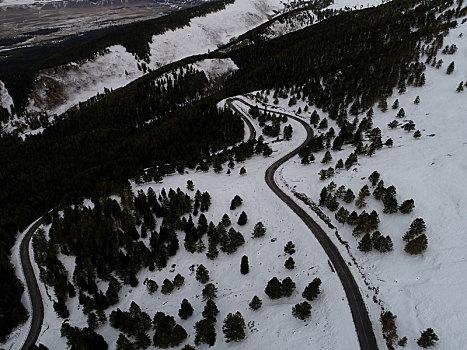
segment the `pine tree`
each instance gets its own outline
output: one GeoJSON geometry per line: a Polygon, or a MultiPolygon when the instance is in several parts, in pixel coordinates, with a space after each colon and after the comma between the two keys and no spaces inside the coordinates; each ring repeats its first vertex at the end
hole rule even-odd
{"type": "Polygon", "coordinates": [[[192,180],[187,180],[187,183],[186,188],[191,191],[193,191],[195,187],[194,188],[194,184],[192,180]]]}
{"type": "Polygon", "coordinates": [[[361,240],[358,245],[358,249],[363,252],[369,252],[372,250],[373,246],[372,240],[370,234],[368,233],[366,233],[361,240]]]}
{"type": "Polygon", "coordinates": [[[453,60],[449,65],[446,72],[449,76],[450,73],[451,75],[452,73],[453,72],[455,67],[454,62],[453,60]]]}
{"type": "Polygon", "coordinates": [[[292,138],[293,129],[291,125],[290,124],[286,126],[285,126],[283,131],[284,139],[288,141],[289,140],[292,138]]]}
{"type": "Polygon", "coordinates": [[[293,242],[291,241],[288,241],[284,247],[284,250],[285,254],[293,255],[296,251],[295,250],[295,246],[293,242]]]}
{"type": "Polygon", "coordinates": [[[276,278],[278,277],[273,277],[268,283],[265,289],[265,293],[272,299],[278,299],[282,297],[283,295],[281,282],[276,278]]]}
{"type": "Polygon", "coordinates": [[[328,123],[326,118],[323,118],[319,124],[318,129],[327,129],[328,127],[328,123]]]}
{"type": "Polygon", "coordinates": [[[358,197],[355,203],[356,207],[360,209],[364,208],[366,206],[366,202],[364,193],[360,192],[358,197]]]}
{"type": "Polygon", "coordinates": [[[258,296],[254,296],[249,304],[249,307],[254,311],[258,310],[262,306],[262,302],[260,298],[258,296]]]}
{"type": "Polygon", "coordinates": [[[294,259],[290,256],[285,262],[284,265],[287,269],[291,270],[295,268],[295,263],[294,259]]]}
{"type": "Polygon", "coordinates": [[[420,102],[420,98],[421,97],[417,96],[414,101],[414,104],[418,105],[420,102]]]}
{"type": "Polygon", "coordinates": [[[380,178],[380,175],[376,170],[372,172],[368,178],[370,182],[372,187],[375,187],[378,182],[380,178]]]}
{"type": "Polygon", "coordinates": [[[397,345],[401,347],[405,347],[407,344],[408,339],[407,338],[405,335],[404,337],[403,337],[400,339],[399,340],[397,343],[397,345]]]}
{"type": "Polygon", "coordinates": [[[403,239],[403,240],[407,242],[418,236],[422,234],[426,231],[426,225],[423,219],[421,218],[416,218],[411,224],[408,231],[404,234],[403,239]]]}
{"type": "Polygon", "coordinates": [[[242,226],[246,224],[248,219],[247,220],[247,216],[245,212],[243,210],[242,213],[240,215],[237,223],[242,226]]]}
{"type": "Polygon", "coordinates": [[[181,306],[178,312],[179,317],[184,320],[188,319],[191,315],[192,316],[194,310],[192,306],[187,299],[183,299],[181,305],[181,306]]]}
{"type": "Polygon", "coordinates": [[[246,167],[241,167],[240,171],[240,175],[243,175],[247,173],[246,169],[244,168],[246,167]]]}
{"type": "Polygon", "coordinates": [[[464,91],[463,81],[461,81],[458,86],[456,90],[456,92],[460,93],[460,92],[464,91]]]}
{"type": "Polygon", "coordinates": [[[397,327],[395,322],[396,318],[397,317],[390,312],[391,311],[388,311],[381,313],[380,320],[382,327],[383,336],[386,341],[386,345],[388,346],[388,349],[393,348],[392,346],[396,341],[398,337],[397,331],[397,327]]]}
{"type": "Polygon", "coordinates": [[[120,333],[118,338],[117,340],[116,349],[119,350],[134,350],[135,348],[132,342],[122,333],[120,333]]]}
{"type": "Polygon", "coordinates": [[[320,119],[319,115],[315,109],[310,117],[310,124],[314,125],[316,127],[318,124],[320,119]]]}
{"type": "Polygon", "coordinates": [[[249,270],[248,256],[244,255],[241,260],[241,266],[240,270],[242,275],[248,274],[249,270]]]}
{"type": "Polygon", "coordinates": [[[309,301],[311,301],[317,298],[320,293],[320,289],[321,281],[319,278],[315,278],[314,280],[307,285],[302,294],[303,297],[309,301]]]}
{"type": "Polygon", "coordinates": [[[286,277],[282,282],[282,290],[283,296],[288,297],[290,297],[292,294],[296,287],[295,283],[293,281],[290,277],[286,277]]]}
{"type": "Polygon", "coordinates": [[[336,212],[335,216],[336,220],[340,223],[345,224],[350,213],[349,212],[349,211],[342,206],[342,208],[341,206],[337,212],[336,212]]]}
{"type": "Polygon", "coordinates": [[[265,235],[266,231],[266,229],[263,224],[262,222],[259,222],[255,224],[254,229],[252,236],[254,238],[259,238],[265,235]]]}
{"type": "Polygon", "coordinates": [[[388,123],[388,127],[391,129],[393,129],[397,128],[400,124],[397,120],[394,120],[388,123]]]}
{"type": "Polygon", "coordinates": [[[210,319],[203,319],[197,322],[196,322],[194,327],[195,329],[195,345],[207,344],[211,346],[215,345],[216,338],[215,323],[210,319]]]}
{"type": "Polygon", "coordinates": [[[305,301],[301,303],[297,303],[292,309],[292,315],[297,318],[301,320],[306,321],[311,315],[311,305],[307,302],[305,301]]]}
{"type": "Polygon", "coordinates": [[[174,278],[173,283],[174,287],[178,289],[183,286],[185,278],[184,280],[184,278],[181,274],[177,274],[174,278]]]}
{"type": "Polygon", "coordinates": [[[228,215],[226,214],[224,214],[221,221],[224,226],[225,227],[229,227],[231,225],[231,221],[228,215]]]}
{"type": "Polygon", "coordinates": [[[243,201],[241,197],[237,195],[232,199],[232,201],[230,207],[231,210],[233,210],[235,209],[242,204],[243,201]]]}
{"type": "Polygon", "coordinates": [[[202,292],[203,297],[203,301],[210,300],[217,298],[217,287],[212,283],[208,283],[204,288],[202,292]]]}
{"type": "Polygon", "coordinates": [[[412,255],[422,254],[420,253],[424,252],[427,248],[428,244],[427,236],[424,234],[421,235],[409,241],[406,245],[404,249],[404,251],[412,255]]]}
{"type": "Polygon", "coordinates": [[[219,311],[215,303],[212,299],[208,299],[202,313],[202,316],[206,319],[212,320],[214,323],[219,311]]]}
{"type": "Polygon", "coordinates": [[[355,196],[352,190],[349,188],[344,195],[343,199],[345,203],[350,203],[354,200],[355,196]]]}
{"type": "Polygon", "coordinates": [[[383,253],[387,252],[392,251],[393,247],[393,244],[391,239],[389,235],[385,237],[381,235],[374,239],[373,242],[373,247],[380,252],[383,253]]]}
{"type": "Polygon", "coordinates": [[[329,163],[332,159],[332,156],[330,152],[328,151],[326,151],[326,152],[321,162],[321,163],[325,164],[329,163]]]}
{"type": "Polygon", "coordinates": [[[344,165],[343,160],[341,159],[339,159],[336,164],[335,168],[337,169],[335,170],[339,169],[343,169],[344,165]]]}
{"type": "Polygon", "coordinates": [[[196,271],[196,280],[201,283],[204,284],[208,282],[209,280],[209,272],[203,264],[199,265],[196,271]]]}
{"type": "Polygon", "coordinates": [[[439,340],[438,336],[436,334],[433,330],[432,328],[427,328],[426,330],[422,332],[420,337],[417,341],[417,344],[421,347],[425,348],[430,347],[435,345],[435,342],[439,340]]]}
{"type": "Polygon", "coordinates": [[[388,109],[388,107],[386,99],[381,99],[378,104],[378,109],[379,107],[382,112],[386,112],[388,109]]]}
{"type": "Polygon", "coordinates": [[[234,314],[230,312],[224,320],[224,323],[222,329],[225,337],[225,341],[228,343],[233,341],[236,342],[242,341],[246,337],[245,330],[246,328],[244,319],[241,313],[238,311],[234,314]]]}
{"type": "Polygon", "coordinates": [[[413,211],[414,207],[414,201],[413,199],[409,199],[407,200],[406,200],[400,205],[399,210],[401,213],[406,214],[410,213],[413,211]]]}
{"type": "Polygon", "coordinates": [[[167,279],[165,279],[161,288],[161,293],[163,293],[165,295],[172,293],[172,292],[174,288],[173,282],[167,279]]]}
{"type": "Polygon", "coordinates": [[[397,109],[399,106],[399,101],[400,100],[396,99],[393,104],[392,107],[392,109],[397,109]]]}
{"type": "Polygon", "coordinates": [[[399,118],[404,118],[405,116],[405,111],[402,107],[397,114],[396,117],[399,118]]]}

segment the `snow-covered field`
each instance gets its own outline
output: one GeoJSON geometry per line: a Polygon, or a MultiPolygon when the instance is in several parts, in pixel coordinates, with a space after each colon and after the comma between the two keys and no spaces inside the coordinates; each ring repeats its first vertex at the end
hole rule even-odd
{"type": "MultiPolygon", "coordinates": [[[[230,175],[223,173],[192,171],[183,175],[174,175],[164,178],[163,183],[133,184],[134,192],[151,187],[158,193],[164,188],[180,188],[185,191],[186,181],[191,178],[199,191],[208,191],[212,197],[212,206],[206,214],[208,221],[219,222],[225,212],[229,214],[235,228],[241,231],[247,242],[235,253],[229,256],[222,252],[215,261],[208,260],[204,253],[189,254],[182,247],[177,255],[169,260],[169,267],[161,271],[141,271],[137,276],[140,282],[136,288],[124,287],[121,292],[119,304],[107,310],[107,315],[117,307],[127,311],[132,300],[136,302],[152,317],[156,311],[162,311],[173,316],[190,333],[187,343],[194,344],[194,323],[200,319],[204,304],[201,299],[202,285],[197,282],[189,266],[200,264],[206,266],[219,291],[219,296],[216,302],[220,311],[216,327],[217,337],[215,348],[257,349],[261,348],[280,349],[306,348],[329,349],[358,349],[358,343],[349,307],[337,275],[330,270],[327,257],[309,230],[273,193],[264,182],[264,170],[282,155],[299,145],[305,137],[305,131],[298,123],[288,120],[295,132],[291,141],[270,144],[274,151],[271,157],[256,156],[235,167],[230,175]],[[318,299],[312,302],[312,316],[307,322],[299,321],[291,315],[292,306],[302,301],[301,292],[314,277],[322,279],[321,294],[318,299]],[[227,344],[223,339],[222,322],[226,315],[237,310],[242,313],[247,324],[247,338],[239,344],[227,344]],[[281,279],[289,275],[298,286],[292,297],[271,301],[264,292],[267,283],[274,275],[281,279]],[[166,277],[172,279],[178,272],[185,277],[185,286],[165,297],[160,291],[150,296],[142,282],[147,278],[154,279],[160,286],[166,277]],[[290,240],[295,243],[297,251],[293,256],[296,263],[295,270],[287,270],[284,265],[286,258],[282,248],[290,240]],[[182,298],[187,298],[195,309],[194,315],[185,321],[176,316],[182,298]],[[254,224],[261,220],[267,229],[266,236],[258,239],[251,239],[254,224]],[[242,254],[249,256],[250,272],[246,275],[240,275],[240,261],[242,254]],[[250,310],[248,304],[255,294],[263,300],[263,307],[255,312],[250,310]],[[229,210],[230,202],[236,193],[244,199],[242,206],[233,211],[229,210]],[[247,226],[238,226],[236,222],[242,210],[248,214],[247,226]],[[247,174],[239,175],[240,166],[247,168],[247,174]]],[[[39,341],[50,348],[65,348],[65,339],[60,337],[61,320],[56,316],[47,293],[53,297],[53,290],[46,292],[41,285],[46,310],[44,324],[39,341]]],[[[70,324],[82,327],[86,326],[86,318],[78,308],[77,296],[67,303],[71,313],[70,324]]],[[[115,348],[118,332],[107,324],[97,329],[109,343],[110,348],[115,348]]],[[[74,259],[61,256],[61,260],[71,273],[74,259]]],[[[105,291],[106,285],[102,281],[100,285],[105,291]]]]}
{"type": "MultiPolygon", "coordinates": [[[[467,23],[453,30],[445,37],[443,46],[456,44],[459,50],[453,55],[438,55],[445,62],[439,70],[427,65],[426,76],[426,85],[420,88],[409,88],[405,94],[396,93],[388,99],[389,110],[383,114],[375,105],[374,126],[382,130],[383,142],[390,138],[395,142],[392,148],[385,147],[371,157],[361,156],[357,165],[348,170],[337,171],[335,176],[323,181],[319,179],[318,171],[335,165],[338,159],[345,160],[353,150],[347,146],[341,151],[331,151],[333,159],[329,164],[320,164],[325,152],[315,153],[316,161],[309,165],[302,165],[298,156],[282,167],[277,175],[285,191],[292,189],[318,202],[321,189],[332,181],[351,189],[356,194],[365,183],[371,187],[367,177],[376,169],[387,186],[392,185],[396,186],[399,205],[403,200],[414,198],[415,208],[411,214],[383,214],[383,204],[370,196],[364,209],[368,212],[374,209],[378,212],[381,222],[379,228],[382,234],[391,236],[395,250],[385,254],[377,252],[363,253],[357,249],[359,239],[352,236],[352,226],[339,224],[331,211],[323,208],[342,238],[349,243],[351,252],[373,290],[368,290],[362,283],[363,279],[356,276],[362,290],[382,301],[382,306],[396,314],[399,337],[408,336],[410,349],[417,347],[414,341],[426,327],[432,327],[440,338],[438,349],[462,349],[467,347],[467,340],[463,337],[467,316],[459,310],[465,309],[464,293],[467,282],[465,271],[467,267],[467,201],[465,180],[467,176],[467,124],[465,118],[467,111],[466,91],[458,93],[456,89],[461,81],[467,82],[467,43],[465,37],[459,35],[466,32],[467,23]],[[403,251],[405,243],[401,238],[416,217],[422,217],[427,224],[428,250],[419,256],[411,256],[403,251]],[[400,107],[405,109],[406,115],[400,122],[412,119],[422,136],[417,139],[413,137],[413,132],[406,132],[401,127],[392,130],[386,125],[394,119],[400,107]],[[451,61],[455,61],[455,71],[450,75],[446,75],[446,68],[451,61]],[[396,97],[401,104],[398,109],[390,109],[396,97]],[[420,97],[420,105],[413,104],[416,96],[420,97]]],[[[300,101],[292,110],[288,106],[288,100],[280,100],[279,106],[282,110],[297,111],[298,107],[304,108],[306,102],[300,101]]],[[[379,324],[379,310],[369,304],[373,325],[379,324]]],[[[331,234],[345,259],[352,261],[346,249],[335,236],[331,234]]],[[[354,203],[346,204],[340,201],[349,211],[361,212],[354,203]]],[[[318,110],[320,117],[327,117],[326,113],[318,110]]],[[[337,127],[328,118],[329,126],[337,127]]],[[[314,109],[302,114],[309,116],[314,109]]],[[[353,269],[354,275],[359,273],[357,269],[353,269]]]]}

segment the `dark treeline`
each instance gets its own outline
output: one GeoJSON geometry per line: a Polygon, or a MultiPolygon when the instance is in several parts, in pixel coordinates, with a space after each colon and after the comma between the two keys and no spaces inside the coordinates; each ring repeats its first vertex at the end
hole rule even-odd
{"type": "MultiPolygon", "coordinates": [[[[307,99],[313,104],[329,112],[329,117],[337,120],[340,128],[336,133],[340,144],[353,142],[355,129],[347,120],[347,108],[357,114],[368,108],[376,101],[387,98],[395,87],[401,89],[406,85],[422,86],[424,65],[418,61],[422,50],[419,43],[423,39],[432,50],[431,58],[442,45],[442,32],[455,25],[453,20],[462,10],[447,11],[445,15],[437,17],[437,13],[452,5],[452,1],[435,1],[423,2],[399,0],[371,9],[338,15],[299,32],[223,55],[231,57],[241,69],[225,82],[223,90],[211,97],[202,99],[206,80],[196,72],[188,73],[166,90],[150,79],[141,79],[125,88],[113,92],[94,104],[88,104],[68,113],[68,118],[58,121],[41,135],[30,137],[24,142],[13,137],[5,136],[0,140],[0,182],[2,186],[0,193],[0,289],[3,293],[0,302],[0,340],[27,317],[20,301],[22,289],[8,258],[16,233],[45,212],[60,205],[71,204],[85,197],[94,198],[121,191],[129,178],[138,178],[146,167],[150,169],[149,179],[157,179],[162,175],[187,167],[205,170],[206,162],[216,163],[209,155],[241,139],[243,135],[242,121],[230,112],[217,110],[216,103],[222,98],[255,90],[302,86],[293,92],[307,99]],[[166,99],[177,107],[164,103],[166,99]],[[145,122],[156,119],[150,125],[145,122]]],[[[251,145],[245,145],[235,160],[240,162],[245,153],[251,153],[251,145]]],[[[259,143],[254,152],[270,153],[263,143],[259,143]]],[[[218,159],[214,168],[221,169],[223,159],[218,159]]],[[[321,145],[324,140],[315,140],[321,145]]]]}

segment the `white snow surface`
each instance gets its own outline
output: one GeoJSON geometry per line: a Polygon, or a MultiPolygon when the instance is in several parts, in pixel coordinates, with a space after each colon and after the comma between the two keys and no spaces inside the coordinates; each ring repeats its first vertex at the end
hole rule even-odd
{"type": "MultiPolygon", "coordinates": [[[[349,170],[339,170],[334,177],[323,181],[319,180],[318,172],[336,164],[339,159],[345,160],[353,149],[347,146],[341,151],[331,151],[333,159],[330,164],[320,164],[325,152],[315,153],[316,161],[309,165],[301,165],[298,155],[280,168],[278,177],[284,190],[292,188],[297,192],[305,194],[317,203],[321,189],[332,181],[352,189],[355,194],[366,184],[372,189],[367,178],[376,169],[387,186],[396,186],[399,205],[403,200],[414,198],[415,208],[411,214],[384,214],[382,202],[367,196],[367,206],[360,210],[353,203],[349,204],[340,201],[349,211],[376,210],[381,220],[378,230],[384,235],[391,236],[395,251],[383,254],[376,251],[362,253],[357,248],[359,239],[352,236],[352,226],[339,224],[331,211],[323,208],[342,238],[349,243],[351,252],[371,287],[377,288],[378,293],[368,290],[368,296],[375,295],[386,309],[396,314],[399,337],[407,336],[409,349],[418,348],[415,341],[426,328],[432,327],[440,338],[436,349],[467,349],[467,340],[463,335],[467,321],[465,297],[467,260],[467,198],[465,180],[467,176],[467,104],[466,91],[457,94],[456,89],[460,81],[467,82],[467,44],[465,36],[459,37],[460,33],[466,33],[467,23],[451,31],[444,41],[444,45],[456,44],[459,49],[455,55],[438,55],[445,62],[439,70],[428,65],[426,72],[426,85],[420,88],[409,87],[404,95],[396,93],[388,99],[389,110],[383,114],[375,105],[374,126],[382,130],[383,142],[391,137],[395,143],[392,148],[385,147],[371,157],[359,156],[358,164],[349,170]],[[408,229],[411,222],[419,216],[427,223],[428,250],[419,256],[411,256],[403,251],[405,244],[401,237],[408,229]],[[402,106],[407,116],[401,121],[413,120],[422,134],[421,139],[415,139],[412,132],[406,132],[400,127],[391,131],[387,125],[395,116],[402,106]],[[451,61],[455,61],[455,71],[450,75],[446,75],[446,67],[451,61]],[[395,110],[390,107],[396,98],[401,102],[399,108],[395,110]],[[421,101],[418,106],[413,103],[417,95],[421,101]]],[[[367,301],[375,332],[379,332],[379,309],[367,301]]],[[[288,106],[288,100],[280,100],[280,109],[293,112],[305,107],[305,102],[299,101],[292,111],[288,106]]],[[[351,257],[334,235],[330,234],[346,260],[351,257]]],[[[354,267],[353,273],[362,290],[366,288],[354,267]]],[[[329,126],[338,130],[335,124],[328,118],[329,126]]],[[[314,108],[301,115],[309,117],[314,108]]],[[[312,215],[312,210],[296,199],[312,215]]],[[[327,117],[326,113],[318,110],[320,117],[327,117]]]]}
{"type": "MultiPolygon", "coordinates": [[[[192,55],[204,53],[216,49],[218,45],[227,43],[231,39],[257,26],[266,21],[272,16],[274,11],[279,10],[283,7],[280,0],[237,0],[232,4],[228,4],[225,9],[202,17],[193,18],[189,26],[153,36],[150,46],[150,62],[147,66],[154,70],[172,62],[192,55]]],[[[124,86],[143,75],[143,72],[137,69],[138,60],[122,46],[118,45],[109,48],[111,52],[100,56],[83,64],[74,64],[69,71],[56,73],[48,71],[45,76],[58,83],[62,88],[65,96],[64,101],[55,106],[49,106],[45,97],[43,86],[36,86],[35,90],[39,97],[39,101],[30,100],[28,111],[33,112],[46,112],[50,115],[55,114],[61,114],[71,107],[96,95],[104,92],[104,87],[115,89],[124,86]]]]}
{"type": "MultiPolygon", "coordinates": [[[[233,223],[233,227],[244,234],[246,242],[236,253],[229,255],[221,252],[216,260],[211,261],[202,253],[189,254],[183,249],[183,235],[179,236],[181,248],[175,257],[171,258],[166,269],[152,272],[143,269],[137,276],[140,283],[135,289],[125,285],[120,294],[120,303],[106,311],[107,315],[117,307],[127,311],[132,301],[137,302],[152,318],[156,311],[162,311],[173,316],[190,333],[186,343],[194,344],[194,323],[200,319],[204,306],[201,295],[203,285],[197,282],[194,275],[189,269],[191,265],[203,264],[209,270],[211,281],[216,284],[219,291],[216,303],[220,310],[216,327],[217,336],[215,349],[282,349],[305,348],[328,349],[358,349],[358,342],[347,301],[344,292],[337,275],[330,270],[327,257],[314,237],[303,223],[273,193],[264,182],[264,173],[267,167],[280,157],[301,143],[305,137],[305,131],[297,122],[289,121],[295,130],[292,141],[270,144],[275,153],[270,157],[255,156],[241,164],[237,164],[231,175],[217,174],[212,171],[207,172],[191,171],[183,175],[177,174],[165,177],[162,183],[151,183],[132,186],[135,192],[141,189],[145,191],[151,186],[158,194],[162,188],[180,188],[185,191],[186,181],[191,178],[199,191],[208,191],[212,197],[212,207],[205,214],[209,221],[219,222],[224,213],[228,213],[233,223]],[[308,322],[299,321],[291,315],[292,305],[302,301],[301,292],[315,276],[322,280],[322,293],[312,304],[312,315],[308,322]],[[247,337],[242,343],[234,344],[225,342],[222,331],[222,322],[226,315],[237,310],[242,313],[247,324],[247,337]],[[265,295],[264,289],[268,281],[275,276],[281,279],[290,276],[298,286],[292,297],[273,301],[265,295]],[[147,278],[155,280],[160,286],[165,278],[173,279],[178,272],[185,277],[185,285],[166,297],[159,291],[150,296],[142,282],[147,278]],[[286,259],[282,248],[290,239],[295,243],[297,251],[293,256],[297,267],[290,271],[283,266],[286,259]],[[182,298],[187,298],[195,309],[194,315],[186,321],[180,319],[177,314],[182,298]],[[254,224],[261,220],[267,229],[266,235],[258,239],[251,239],[254,224]],[[254,313],[247,305],[255,294],[263,300],[263,307],[254,313]],[[250,272],[246,275],[240,275],[240,261],[242,254],[249,256],[250,272]],[[229,210],[230,200],[238,193],[244,200],[242,206],[233,211],[229,210]],[[249,220],[246,226],[238,226],[236,222],[242,210],[247,213],[249,220]],[[247,175],[239,176],[239,170],[242,165],[247,169],[247,175]]],[[[60,339],[61,320],[57,318],[47,299],[45,320],[39,341],[50,348],[65,346],[64,338],[60,339]]],[[[76,297],[67,302],[71,313],[70,325],[86,327],[86,318],[79,308],[76,297]]],[[[118,332],[107,324],[96,330],[108,341],[110,350],[115,348],[118,332]]],[[[73,268],[73,259],[61,257],[71,276],[73,268]]],[[[105,284],[99,284],[105,292],[105,284]]],[[[196,348],[208,349],[207,345],[196,348]]],[[[193,196],[194,192],[187,191],[193,196]]]]}
{"type": "Polygon", "coordinates": [[[234,62],[229,58],[225,59],[207,59],[196,62],[192,66],[196,69],[200,71],[204,71],[208,79],[212,80],[218,77],[229,73],[234,71],[238,69],[234,62]]]}
{"type": "Polygon", "coordinates": [[[5,108],[10,112],[10,106],[13,105],[13,101],[10,95],[3,82],[1,80],[0,83],[0,106],[4,107],[5,108]]]}

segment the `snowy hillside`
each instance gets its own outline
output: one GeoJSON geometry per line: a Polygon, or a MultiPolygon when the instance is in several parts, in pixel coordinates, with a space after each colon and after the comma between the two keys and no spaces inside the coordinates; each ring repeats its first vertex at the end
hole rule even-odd
{"type": "MultiPolygon", "coordinates": [[[[397,317],[397,326],[400,337],[407,336],[411,349],[422,330],[432,326],[440,338],[439,349],[458,349],[467,347],[464,337],[459,337],[463,330],[466,319],[458,310],[465,304],[463,294],[467,280],[464,272],[467,266],[466,241],[467,202],[465,188],[467,153],[466,124],[464,118],[467,112],[466,91],[456,92],[460,82],[465,83],[467,79],[467,42],[464,35],[467,31],[467,22],[452,31],[444,39],[444,46],[455,44],[458,48],[457,53],[439,55],[445,63],[438,69],[428,65],[426,72],[426,85],[420,88],[408,88],[404,94],[396,93],[388,99],[389,110],[383,113],[375,104],[373,124],[381,129],[383,142],[390,138],[395,142],[392,147],[385,147],[371,157],[359,157],[358,164],[347,170],[336,170],[334,177],[320,181],[319,171],[335,166],[339,159],[346,160],[353,149],[345,146],[342,151],[331,151],[332,161],[326,164],[320,164],[326,152],[314,153],[316,160],[309,165],[303,165],[298,156],[281,168],[278,179],[286,190],[305,195],[317,204],[322,188],[334,182],[338,188],[343,185],[357,196],[360,189],[367,184],[373,193],[368,176],[377,170],[386,187],[394,185],[397,191],[397,199],[400,205],[405,199],[414,199],[415,210],[409,214],[386,214],[382,212],[383,204],[370,195],[364,208],[359,210],[354,202],[347,204],[343,201],[338,201],[350,212],[377,211],[381,222],[378,229],[384,236],[389,235],[394,245],[393,252],[383,253],[376,251],[364,253],[357,248],[362,236],[352,237],[352,226],[339,223],[335,218],[336,213],[324,208],[320,208],[331,220],[341,238],[349,244],[349,250],[337,239],[333,229],[328,230],[345,258],[350,262],[355,259],[359,267],[353,271],[364,276],[368,286],[362,283],[360,287],[381,304],[381,308],[392,311],[397,317]],[[415,218],[423,218],[427,225],[428,249],[419,256],[412,256],[405,252],[402,236],[407,232],[411,223],[415,218]],[[405,118],[399,119],[401,126],[391,130],[387,124],[395,119],[400,107],[405,109],[405,118]],[[408,133],[401,128],[411,119],[415,124],[415,129],[408,133]],[[456,64],[452,74],[446,74],[447,67],[452,60],[456,64]],[[397,98],[400,104],[397,109],[390,108],[397,98]],[[415,130],[421,131],[421,138],[413,137],[415,130]],[[413,104],[418,95],[420,104],[413,104]]],[[[280,100],[278,108],[295,113],[299,107],[303,110],[307,103],[299,101],[292,109],[288,106],[288,100],[280,100]]],[[[379,323],[379,311],[373,309],[373,324],[379,323]]],[[[296,198],[297,202],[313,213],[305,203],[296,198]]],[[[309,117],[314,109],[299,114],[309,117]]],[[[327,113],[317,111],[321,118],[327,118],[327,113]]],[[[337,127],[328,119],[330,127],[337,127]]]]}
{"type": "MultiPolygon", "coordinates": [[[[307,228],[271,191],[264,182],[264,171],[268,166],[302,142],[305,137],[305,131],[297,122],[289,121],[294,130],[292,140],[271,144],[274,154],[270,157],[255,156],[251,159],[237,164],[230,175],[224,173],[190,171],[185,174],[166,177],[161,183],[133,184],[135,195],[140,189],[146,192],[151,186],[158,195],[162,189],[179,188],[185,191],[187,180],[193,180],[195,190],[208,191],[212,197],[212,208],[205,214],[208,221],[219,222],[224,212],[228,214],[235,228],[244,235],[246,242],[236,253],[229,255],[221,252],[216,260],[209,260],[204,253],[189,254],[184,249],[169,261],[169,267],[160,271],[144,270],[136,276],[140,282],[136,288],[125,286],[120,293],[120,302],[106,311],[107,318],[117,307],[126,312],[132,301],[137,302],[140,307],[152,317],[157,310],[175,316],[177,322],[185,328],[189,335],[186,343],[194,345],[194,323],[200,320],[204,304],[201,293],[204,286],[196,281],[192,266],[203,264],[209,271],[210,279],[218,288],[217,304],[220,311],[216,328],[217,337],[215,349],[247,349],[260,348],[281,349],[308,346],[323,349],[359,349],[350,311],[337,275],[330,268],[327,257],[307,228]],[[222,321],[229,312],[241,311],[247,324],[246,339],[238,345],[224,342],[222,332],[222,321]],[[292,317],[292,306],[304,300],[301,296],[303,288],[317,276],[322,282],[320,295],[312,304],[311,318],[305,322],[292,317]],[[267,282],[276,275],[280,281],[289,275],[296,284],[296,290],[291,297],[284,297],[278,300],[271,300],[264,292],[267,282]],[[173,279],[179,273],[186,278],[184,286],[167,296],[158,291],[151,296],[143,283],[147,278],[155,280],[160,287],[165,278],[173,279]],[[290,271],[283,266],[288,256],[283,249],[288,240],[296,245],[296,253],[292,255],[297,266],[290,271]],[[183,298],[188,299],[195,311],[192,317],[185,321],[176,316],[183,298]],[[261,220],[266,228],[266,236],[259,238],[251,238],[254,225],[261,220]],[[240,261],[243,254],[249,257],[250,272],[246,275],[240,274],[240,261]],[[263,306],[257,311],[252,311],[248,305],[255,294],[263,301],[263,306]],[[243,199],[243,204],[236,210],[229,210],[230,200],[237,194],[243,199]],[[242,210],[248,214],[248,222],[244,227],[236,224],[242,210]],[[241,167],[245,167],[247,173],[243,175],[238,174],[241,167]]],[[[65,339],[60,337],[61,320],[54,312],[51,301],[54,295],[53,290],[41,285],[46,311],[43,329],[38,341],[50,348],[65,347],[65,339]]],[[[76,296],[67,302],[71,315],[68,322],[73,326],[85,327],[88,323],[76,296]]],[[[111,349],[115,347],[119,332],[107,324],[98,328],[97,332],[103,335],[111,349]]],[[[60,255],[60,259],[69,272],[70,279],[73,274],[74,259],[60,255]]],[[[100,282],[98,286],[105,291],[108,282],[100,282]]],[[[273,138],[266,137],[266,142],[271,142],[273,138]]],[[[256,124],[257,133],[261,130],[256,124]]]]}

